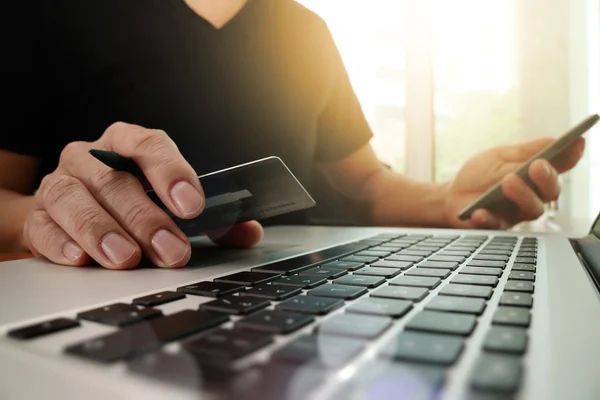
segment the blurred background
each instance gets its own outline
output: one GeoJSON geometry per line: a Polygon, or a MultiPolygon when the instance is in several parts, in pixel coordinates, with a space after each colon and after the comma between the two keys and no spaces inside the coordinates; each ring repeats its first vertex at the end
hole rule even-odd
{"type": "MultiPolygon", "coordinates": [[[[375,135],[372,143],[381,159],[395,170],[421,180],[444,181],[451,180],[463,162],[478,151],[491,146],[516,142],[542,136],[558,136],[589,114],[600,111],[600,0],[296,0],[321,16],[327,23],[338,45],[356,92],[375,135]]],[[[588,145],[585,159],[574,171],[562,177],[563,192],[559,200],[556,218],[584,231],[600,209],[600,126],[587,133],[588,145]]]]}

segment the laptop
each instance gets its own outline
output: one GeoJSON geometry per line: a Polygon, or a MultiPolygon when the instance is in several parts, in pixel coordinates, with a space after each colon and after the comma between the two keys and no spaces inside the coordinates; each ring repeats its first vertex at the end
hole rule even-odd
{"type": "Polygon", "coordinates": [[[284,400],[317,399],[592,399],[600,399],[600,221],[596,221],[588,236],[572,240],[560,234],[530,234],[505,232],[352,227],[280,226],[267,228],[264,241],[252,250],[222,250],[199,238],[193,238],[194,255],[189,267],[177,270],[145,268],[129,271],[63,267],[38,259],[0,263],[0,399],[273,399],[284,400]]]}

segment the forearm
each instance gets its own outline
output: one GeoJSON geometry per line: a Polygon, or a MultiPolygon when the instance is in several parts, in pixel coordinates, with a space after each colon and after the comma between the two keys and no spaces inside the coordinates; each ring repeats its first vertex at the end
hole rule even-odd
{"type": "Polygon", "coordinates": [[[23,234],[23,229],[25,220],[33,204],[33,197],[20,194],[4,189],[0,189],[0,252],[14,252],[23,251],[27,249],[23,234]]]}

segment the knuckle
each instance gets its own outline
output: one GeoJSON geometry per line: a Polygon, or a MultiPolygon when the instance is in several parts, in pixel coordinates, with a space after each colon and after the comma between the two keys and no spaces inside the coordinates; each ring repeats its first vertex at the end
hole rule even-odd
{"type": "Polygon", "coordinates": [[[71,216],[71,224],[75,236],[79,238],[84,237],[92,237],[96,236],[95,233],[100,228],[102,230],[106,222],[101,212],[97,209],[90,207],[82,207],[79,209],[75,210],[71,216]]]}
{"type": "Polygon", "coordinates": [[[73,195],[74,192],[81,187],[81,183],[77,178],[67,175],[54,173],[45,177],[40,186],[42,201],[45,206],[50,207],[57,205],[62,200],[69,196],[73,195]]]}
{"type": "Polygon", "coordinates": [[[144,152],[155,152],[160,151],[166,149],[169,145],[169,138],[167,134],[161,130],[155,130],[145,129],[137,138],[137,143],[134,145],[136,150],[144,152]]]}
{"type": "Polygon", "coordinates": [[[126,123],[121,121],[118,121],[113,123],[104,130],[103,136],[108,137],[114,136],[114,135],[127,129],[130,128],[130,125],[126,123]]]}
{"type": "Polygon", "coordinates": [[[144,227],[152,223],[155,218],[155,206],[152,204],[145,201],[137,201],[132,204],[123,218],[123,221],[128,228],[133,231],[138,232],[144,229],[144,227]]]}
{"type": "Polygon", "coordinates": [[[115,182],[119,180],[114,170],[109,168],[105,168],[101,167],[94,171],[91,177],[91,182],[93,186],[99,190],[103,190],[105,188],[111,187],[115,182]]]}
{"type": "Polygon", "coordinates": [[[73,159],[81,155],[85,150],[86,146],[85,142],[79,141],[74,141],[76,142],[71,142],[66,145],[62,151],[59,158],[59,165],[67,164],[71,163],[73,159]]]}

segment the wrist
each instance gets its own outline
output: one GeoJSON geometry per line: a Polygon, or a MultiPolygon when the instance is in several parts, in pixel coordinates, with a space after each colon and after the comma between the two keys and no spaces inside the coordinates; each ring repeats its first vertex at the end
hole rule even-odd
{"type": "Polygon", "coordinates": [[[25,222],[29,213],[33,206],[34,200],[33,196],[26,196],[10,192],[8,193],[0,193],[0,204],[5,212],[2,216],[2,221],[0,221],[0,244],[1,250],[11,252],[18,252],[29,251],[27,240],[25,238],[25,222]]]}

